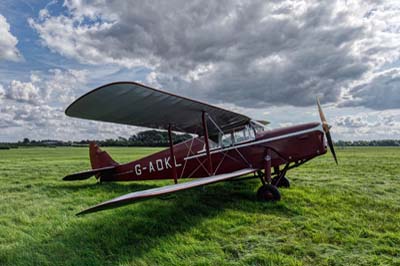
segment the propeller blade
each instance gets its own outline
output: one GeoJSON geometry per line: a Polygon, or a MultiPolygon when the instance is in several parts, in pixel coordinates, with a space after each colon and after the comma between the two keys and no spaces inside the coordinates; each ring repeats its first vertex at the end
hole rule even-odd
{"type": "Polygon", "coordinates": [[[327,123],[327,121],[322,109],[321,105],[320,104],[319,97],[317,97],[317,102],[319,114],[321,120],[323,124],[327,123]]]}
{"type": "Polygon", "coordinates": [[[336,163],[337,166],[338,164],[338,163],[336,155],[334,148],[332,139],[331,135],[329,131],[325,132],[329,148],[333,156],[336,163]]]}
{"type": "Polygon", "coordinates": [[[337,165],[338,165],[338,163],[336,155],[333,144],[332,138],[330,133],[330,129],[331,127],[328,123],[324,114],[318,97],[317,98],[317,103],[319,115],[322,123],[322,126],[326,136],[329,148],[332,154],[337,165]]]}

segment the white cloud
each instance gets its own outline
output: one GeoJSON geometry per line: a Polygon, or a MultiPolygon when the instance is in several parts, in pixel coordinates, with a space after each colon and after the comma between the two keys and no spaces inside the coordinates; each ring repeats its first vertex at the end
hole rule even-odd
{"type": "Polygon", "coordinates": [[[360,114],[346,115],[336,117],[333,122],[333,127],[332,129],[334,136],[338,136],[341,139],[349,140],[382,139],[398,139],[400,135],[400,110],[388,110],[384,111],[372,111],[360,114]]]}
{"type": "Polygon", "coordinates": [[[64,71],[62,71],[59,69],[53,69],[49,71],[51,75],[51,77],[43,82],[46,94],[46,99],[51,99],[52,97],[53,101],[57,101],[62,104],[66,104],[72,102],[73,99],[77,97],[78,92],[82,91],[82,86],[87,83],[88,70],[76,70],[72,69],[64,71]]]}
{"type": "Polygon", "coordinates": [[[271,104],[278,105],[288,104],[296,106],[314,105],[315,96],[320,95],[324,102],[338,102],[345,92],[353,93],[353,87],[370,79],[388,65],[399,60],[400,32],[399,21],[400,3],[396,1],[288,1],[171,1],[167,2],[155,0],[146,2],[124,1],[105,2],[101,0],[67,0],[64,4],[68,12],[53,17],[48,11],[43,11],[37,20],[30,19],[30,24],[38,33],[44,45],[61,54],[88,64],[114,64],[124,67],[144,66],[150,69],[149,82],[188,95],[224,101],[246,107],[262,108],[271,104]]]}
{"type": "Polygon", "coordinates": [[[70,118],[65,115],[63,107],[55,107],[44,104],[36,106],[26,104],[19,102],[14,102],[0,107],[0,128],[2,133],[0,141],[10,141],[21,140],[25,137],[32,139],[48,139],[71,140],[116,138],[118,136],[129,137],[141,128],[134,128],[127,126],[76,119],[70,118]]]}
{"type": "Polygon", "coordinates": [[[0,60],[3,60],[18,61],[22,58],[19,51],[16,46],[18,42],[17,38],[10,32],[10,26],[4,16],[0,14],[0,60]]]}
{"type": "Polygon", "coordinates": [[[41,99],[40,98],[40,90],[35,85],[30,82],[22,82],[15,80],[13,80],[9,86],[7,91],[6,93],[6,97],[11,100],[26,102],[28,102],[34,104],[38,104],[41,99]]]}
{"type": "Polygon", "coordinates": [[[4,98],[5,94],[5,91],[2,85],[0,83],[0,100],[4,98]]]}
{"type": "Polygon", "coordinates": [[[69,104],[83,93],[87,91],[87,78],[88,72],[85,70],[76,70],[72,69],[68,70],[53,69],[46,72],[32,72],[28,81],[24,81],[14,80],[5,86],[0,84],[0,99],[4,96],[0,109],[0,128],[2,133],[0,137],[0,141],[13,141],[20,140],[25,137],[32,139],[52,139],[73,140],[114,138],[118,136],[123,136],[127,137],[141,129],[127,126],[69,118],[64,113],[65,109],[69,104]]]}
{"type": "Polygon", "coordinates": [[[74,70],[72,69],[63,71],[59,69],[50,69],[48,73],[32,72],[30,76],[30,80],[28,82],[24,82],[17,80],[12,80],[5,90],[4,95],[6,99],[21,102],[25,102],[34,105],[40,105],[50,101],[54,105],[65,104],[72,101],[77,95],[76,91],[81,91],[81,86],[86,83],[87,71],[85,70],[74,70]]]}

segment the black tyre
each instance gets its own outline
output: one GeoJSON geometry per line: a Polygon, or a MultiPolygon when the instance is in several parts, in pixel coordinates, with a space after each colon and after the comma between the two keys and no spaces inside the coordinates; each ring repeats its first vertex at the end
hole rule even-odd
{"type": "Polygon", "coordinates": [[[261,178],[264,178],[264,173],[260,170],[257,171],[257,176],[261,178]]]}
{"type": "Polygon", "coordinates": [[[257,192],[257,199],[261,201],[278,201],[282,198],[281,197],[280,193],[276,186],[269,184],[265,184],[260,187],[257,192]]]}
{"type": "Polygon", "coordinates": [[[277,177],[273,178],[271,183],[277,187],[281,187],[288,188],[290,187],[290,182],[288,178],[284,177],[278,178],[280,177],[277,177]]]}

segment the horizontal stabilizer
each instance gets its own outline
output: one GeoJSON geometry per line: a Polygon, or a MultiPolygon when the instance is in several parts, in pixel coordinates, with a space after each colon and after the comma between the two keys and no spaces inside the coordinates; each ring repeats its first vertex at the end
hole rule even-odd
{"type": "Polygon", "coordinates": [[[155,188],[131,193],[121,196],[99,204],[83,211],[76,215],[80,215],[99,211],[112,208],[116,208],[125,205],[130,204],[136,201],[159,196],[172,193],[179,191],[201,186],[223,181],[244,175],[252,173],[259,169],[247,168],[229,173],[223,174],[202,178],[197,179],[192,181],[155,188]]]}
{"type": "Polygon", "coordinates": [[[116,166],[109,166],[107,167],[99,168],[81,172],[68,175],[63,178],[63,180],[68,181],[80,180],[84,180],[90,178],[90,177],[99,173],[104,173],[112,171],[115,167],[116,166]]]}

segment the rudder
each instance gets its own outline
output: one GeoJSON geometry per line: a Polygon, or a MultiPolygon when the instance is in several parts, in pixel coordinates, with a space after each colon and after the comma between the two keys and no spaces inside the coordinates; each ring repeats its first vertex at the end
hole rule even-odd
{"type": "Polygon", "coordinates": [[[119,164],[118,163],[114,161],[111,157],[106,151],[102,151],[98,145],[94,142],[90,142],[89,149],[89,153],[91,165],[92,169],[102,168],[111,166],[115,166],[119,164]]]}

